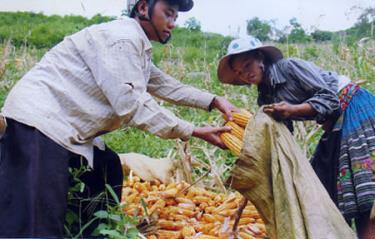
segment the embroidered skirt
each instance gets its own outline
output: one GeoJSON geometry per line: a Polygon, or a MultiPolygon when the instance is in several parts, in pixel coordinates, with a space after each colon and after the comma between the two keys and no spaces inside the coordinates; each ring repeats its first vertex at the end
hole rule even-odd
{"type": "Polygon", "coordinates": [[[340,100],[341,106],[344,111],[343,115],[338,121],[335,126],[341,128],[340,154],[338,162],[337,193],[338,207],[348,221],[360,214],[370,211],[375,199],[375,105],[375,96],[366,90],[360,88],[354,84],[349,84],[340,94],[340,100]]]}

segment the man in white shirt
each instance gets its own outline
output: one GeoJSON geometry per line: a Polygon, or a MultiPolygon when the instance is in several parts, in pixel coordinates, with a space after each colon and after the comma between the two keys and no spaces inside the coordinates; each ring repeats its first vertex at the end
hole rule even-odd
{"type": "MultiPolygon", "coordinates": [[[[128,0],[131,18],[126,18],[88,27],[66,38],[47,53],[14,87],[9,94],[2,110],[8,126],[0,143],[1,150],[0,167],[0,206],[3,210],[0,214],[0,237],[60,237],[64,235],[63,226],[67,203],[67,195],[69,188],[69,176],[68,167],[78,168],[82,165],[90,165],[94,170],[85,173],[80,177],[86,186],[82,198],[93,198],[105,190],[105,183],[110,184],[121,199],[122,172],[118,156],[106,146],[95,144],[94,139],[98,136],[116,129],[123,125],[139,128],[164,138],[179,138],[186,140],[193,136],[220,147],[225,148],[219,137],[219,133],[230,129],[226,127],[197,127],[177,117],[171,112],[159,105],[152,96],[177,104],[209,110],[217,108],[229,118],[236,108],[225,99],[183,84],[158,69],[151,61],[151,40],[166,43],[169,39],[179,11],[189,11],[193,5],[192,0],[128,0]]],[[[87,220],[85,212],[82,217],[83,221],[87,220]]],[[[97,209],[106,205],[98,204],[97,209]]]]}

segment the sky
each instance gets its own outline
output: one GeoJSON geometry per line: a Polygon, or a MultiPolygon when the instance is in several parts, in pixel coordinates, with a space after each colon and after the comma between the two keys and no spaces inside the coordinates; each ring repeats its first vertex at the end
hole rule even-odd
{"type": "MultiPolygon", "coordinates": [[[[254,17],[269,21],[274,20],[276,27],[281,29],[287,25],[292,17],[296,17],[298,21],[307,31],[311,31],[315,29],[334,31],[341,30],[351,27],[356,21],[362,10],[368,7],[375,7],[375,0],[194,0],[195,4],[194,8],[188,13],[180,13],[177,23],[182,26],[188,18],[195,17],[201,24],[203,31],[220,33],[224,35],[241,36],[246,34],[246,21],[254,17]]],[[[61,15],[67,15],[72,14],[90,17],[98,13],[111,16],[120,16],[122,11],[126,5],[126,0],[0,0],[0,11],[25,11],[42,12],[48,15],[56,14],[61,15]]]]}

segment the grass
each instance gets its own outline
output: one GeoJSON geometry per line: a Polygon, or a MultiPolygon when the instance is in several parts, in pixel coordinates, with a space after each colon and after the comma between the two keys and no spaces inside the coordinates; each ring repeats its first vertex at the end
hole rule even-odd
{"type": "MultiPolygon", "coordinates": [[[[224,46],[219,45],[224,41],[215,40],[216,45],[204,37],[201,45],[190,44],[185,42],[186,46],[173,42],[164,47],[156,44],[153,57],[157,59],[157,65],[166,72],[185,83],[227,98],[237,106],[252,111],[257,111],[256,99],[257,93],[255,87],[241,86],[225,86],[219,83],[216,74],[216,68],[221,55],[220,51],[224,46]]],[[[313,43],[306,45],[278,45],[287,57],[298,57],[315,62],[319,66],[350,76],[353,80],[362,82],[362,86],[375,93],[375,70],[374,49],[372,45],[361,46],[357,45],[349,46],[343,42],[333,43],[317,44],[313,43]]],[[[43,55],[49,49],[45,48],[39,49],[25,46],[15,47],[8,41],[0,45],[0,105],[2,105],[7,94],[11,88],[43,55]]],[[[103,137],[107,144],[117,152],[121,153],[134,152],[142,153],[152,157],[158,158],[176,154],[176,140],[164,140],[139,130],[123,127],[123,128],[108,134],[103,137]]],[[[180,117],[197,125],[221,125],[223,120],[219,112],[215,110],[209,113],[201,110],[177,106],[160,101],[163,106],[171,110],[180,117]]],[[[235,159],[227,151],[216,150],[211,146],[200,140],[192,139],[190,143],[194,156],[205,162],[206,155],[201,148],[205,148],[212,152],[218,165],[224,164],[229,166],[235,159]]],[[[297,127],[297,135],[302,147],[306,150],[306,154],[310,156],[319,137],[319,130],[306,141],[304,135],[316,130],[316,125],[310,122],[306,122],[297,127]]]]}

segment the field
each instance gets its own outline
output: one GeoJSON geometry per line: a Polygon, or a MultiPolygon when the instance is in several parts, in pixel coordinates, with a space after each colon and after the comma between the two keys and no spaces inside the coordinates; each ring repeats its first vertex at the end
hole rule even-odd
{"type": "MultiPolygon", "coordinates": [[[[171,43],[165,46],[154,44],[153,57],[155,63],[166,72],[185,83],[227,98],[238,107],[254,112],[258,109],[256,102],[257,91],[255,87],[239,87],[225,86],[219,83],[216,73],[218,61],[225,51],[230,38],[215,34],[196,31],[191,32],[183,28],[177,28],[174,33],[171,43]]],[[[64,36],[91,24],[109,20],[109,18],[99,18],[82,23],[81,18],[76,19],[78,23],[74,23],[73,19],[53,16],[40,21],[50,20],[51,24],[46,24],[29,34],[21,31],[16,33],[11,31],[12,26],[8,25],[3,21],[0,25],[0,41],[0,105],[1,107],[9,91],[16,82],[42,57],[44,53],[64,36]],[[54,31],[57,21],[67,22],[58,32],[54,31]]],[[[312,61],[326,69],[332,70],[347,75],[375,94],[375,46],[374,41],[358,40],[350,44],[345,41],[345,36],[331,41],[322,43],[311,42],[304,44],[285,44],[274,43],[283,50],[285,57],[297,57],[312,61]]],[[[140,130],[124,127],[103,137],[106,143],[118,153],[137,152],[156,158],[169,157],[178,159],[184,156],[180,153],[181,142],[174,140],[163,140],[140,130]]],[[[229,152],[216,148],[196,139],[192,139],[188,142],[192,156],[206,166],[194,169],[194,177],[204,174],[211,167],[211,172],[204,180],[207,187],[218,191],[217,181],[213,178],[224,180],[235,160],[234,156],[229,152]]],[[[224,121],[218,111],[209,112],[172,105],[168,103],[160,101],[160,104],[173,111],[176,115],[199,126],[206,125],[222,125],[224,121]]],[[[308,157],[310,157],[322,131],[313,122],[295,123],[296,132],[295,136],[308,157]]],[[[22,14],[14,17],[20,25],[14,25],[12,29],[24,27],[28,18],[22,14]]],[[[0,14],[0,19],[5,19],[4,15],[0,14]]],[[[33,17],[38,20],[42,16],[33,17]]]]}

